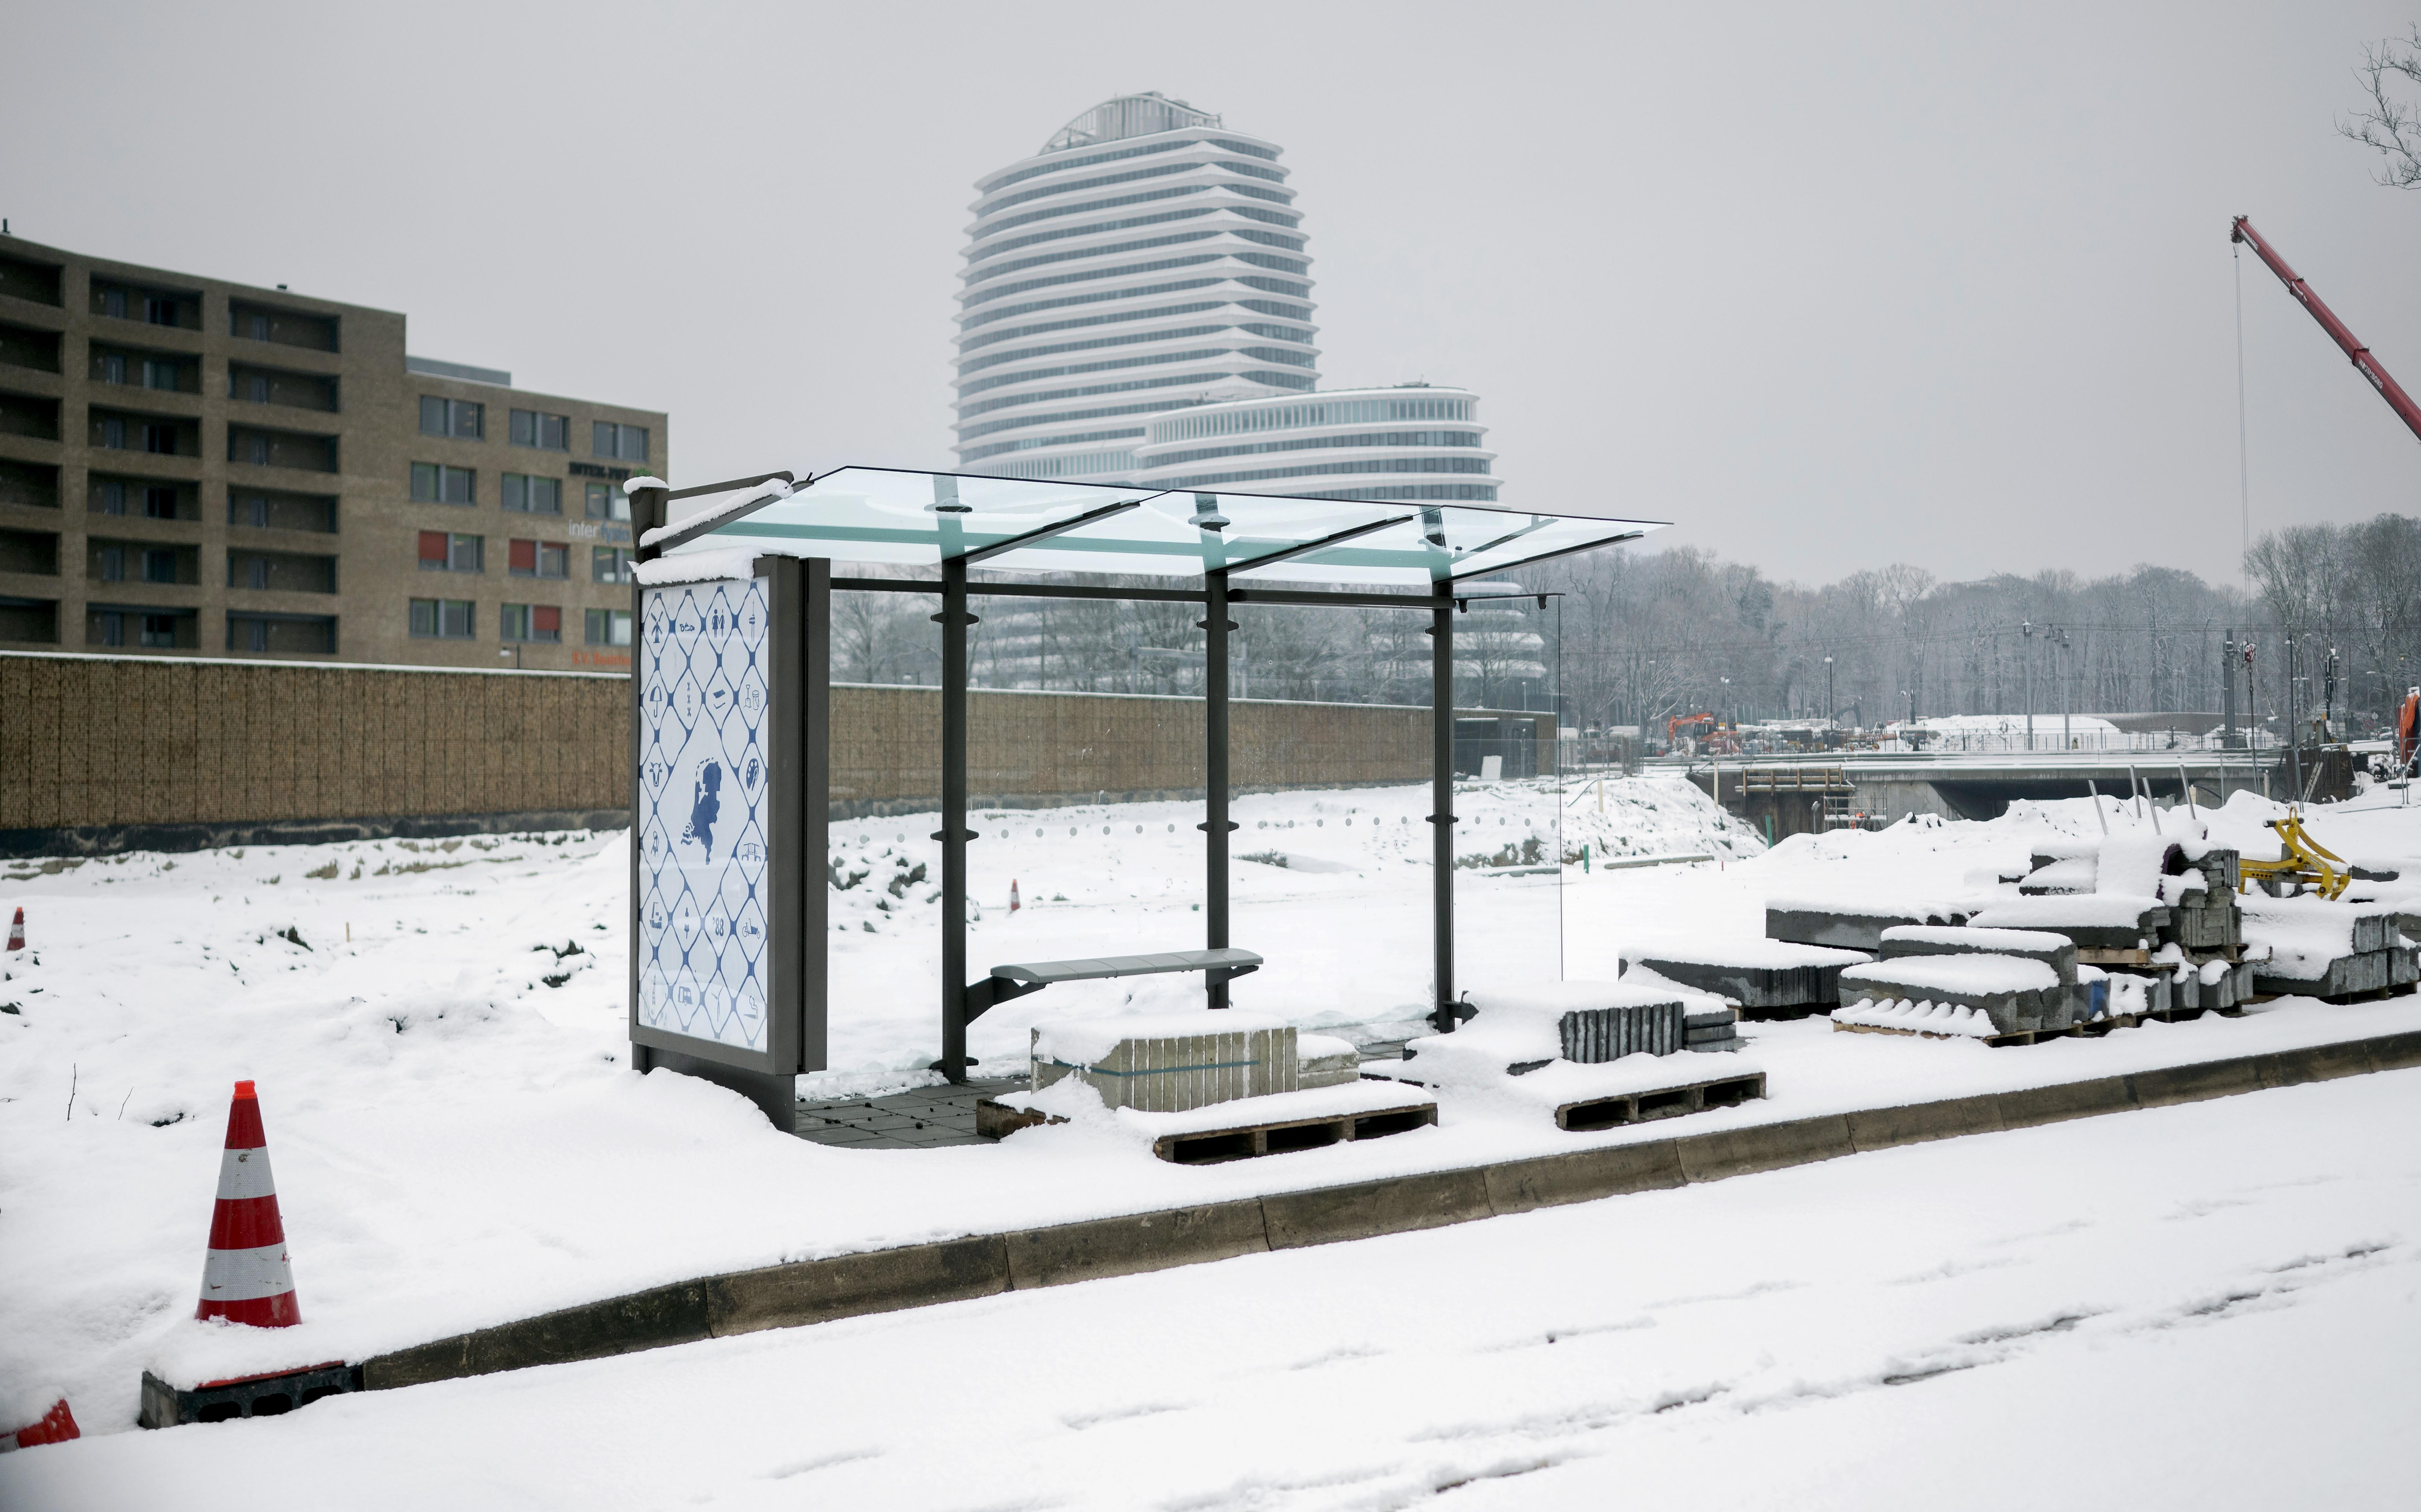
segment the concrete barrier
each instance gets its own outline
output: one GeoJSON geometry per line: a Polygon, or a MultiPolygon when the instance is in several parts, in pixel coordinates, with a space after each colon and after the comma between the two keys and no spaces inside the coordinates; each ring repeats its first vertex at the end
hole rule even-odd
{"type": "Polygon", "coordinates": [[[2173,1105],[2260,1090],[2260,1057],[2247,1057],[2225,1061],[2166,1068],[2132,1074],[2128,1079],[2137,1106],[2146,1108],[2173,1105]]]}
{"type": "Polygon", "coordinates": [[[1258,1198],[1048,1227],[1007,1235],[1007,1255],[1011,1286],[1024,1288],[1070,1284],[1229,1258],[1270,1249],[1263,1208],[1258,1198]]]}
{"type": "Polygon", "coordinates": [[[1888,1108],[1857,1111],[1847,1115],[1851,1142],[1859,1153],[1972,1133],[2000,1130],[2004,1128],[1997,1097],[1987,1095],[1888,1108]]]}
{"type": "Polygon", "coordinates": [[[1694,1184],[1854,1154],[1847,1115],[1835,1115],[1716,1131],[1677,1139],[1679,1156],[1687,1179],[1694,1184]]]}
{"type": "Polygon", "coordinates": [[[1350,1240],[1446,1225],[1493,1215],[1484,1174],[1479,1168],[1422,1174],[1349,1186],[1262,1196],[1268,1247],[1273,1250],[1350,1240]]]}
{"type": "Polygon", "coordinates": [[[711,1331],[718,1336],[814,1323],[867,1314],[998,1294],[1008,1289],[1010,1277],[1006,1240],[1001,1235],[978,1237],[773,1267],[713,1278],[709,1283],[711,1331]]]}
{"type": "Polygon", "coordinates": [[[2120,1075],[2085,1081],[2005,1092],[1995,1098],[2004,1129],[2015,1130],[2133,1109],[2138,1106],[2128,1079],[2120,1075]]]}
{"type": "Polygon", "coordinates": [[[1676,1188],[1687,1182],[1675,1141],[1665,1140],[1651,1143],[1617,1146],[1504,1163],[1483,1168],[1492,1211],[1497,1216],[1645,1191],[1676,1188]]]}
{"type": "Polygon", "coordinates": [[[362,1364],[364,1390],[383,1390],[477,1374],[590,1359],[719,1336],[1207,1262],[1256,1253],[1414,1231],[1626,1193],[1674,1188],[1978,1131],[2011,1130],[2123,1111],[2173,1105],[2421,1065],[2421,1030],[2382,1037],[2053,1085],[1600,1147],[1490,1165],[835,1257],[702,1279],[585,1304],[374,1357],[362,1364]]]}

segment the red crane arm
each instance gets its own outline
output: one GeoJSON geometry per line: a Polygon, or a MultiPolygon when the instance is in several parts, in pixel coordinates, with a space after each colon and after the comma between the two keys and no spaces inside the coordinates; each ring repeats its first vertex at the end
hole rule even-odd
{"type": "Polygon", "coordinates": [[[2248,217],[2239,215],[2232,224],[2231,242],[2246,243],[2307,310],[2415,435],[2421,439],[2421,409],[2324,303],[2250,225],[2248,217]]]}

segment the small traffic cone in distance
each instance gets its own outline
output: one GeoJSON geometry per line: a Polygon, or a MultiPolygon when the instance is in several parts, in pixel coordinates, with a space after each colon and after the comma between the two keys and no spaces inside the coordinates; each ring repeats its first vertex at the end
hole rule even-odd
{"type": "Polygon", "coordinates": [[[196,1318],[216,1318],[260,1327],[290,1327],[301,1321],[266,1146],[265,1130],[253,1081],[236,1082],[196,1318]]]}
{"type": "Polygon", "coordinates": [[[0,1452],[75,1440],[80,1437],[80,1430],[73,1418],[67,1400],[62,1395],[39,1421],[11,1432],[0,1432],[0,1452]]]}
{"type": "Polygon", "coordinates": [[[25,949],[24,914],[23,907],[19,906],[14,912],[7,945],[8,951],[18,951],[25,949]]]}
{"type": "Polygon", "coordinates": [[[1013,878],[1009,893],[1008,911],[1012,913],[1019,911],[1022,907],[1017,881],[1013,878]]]}

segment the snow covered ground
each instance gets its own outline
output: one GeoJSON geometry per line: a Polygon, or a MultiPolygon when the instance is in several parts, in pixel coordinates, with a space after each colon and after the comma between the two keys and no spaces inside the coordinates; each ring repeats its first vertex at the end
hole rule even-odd
{"type": "MultiPolygon", "coordinates": [[[[0,913],[23,903],[33,945],[0,968],[0,1411],[29,1418],[63,1389],[90,1434],[129,1427],[142,1369],[195,1380],[368,1354],[670,1280],[798,1258],[1670,1135],[1683,1125],[1568,1136],[1533,1114],[1449,1100],[1436,1130],[1221,1167],[1169,1167],[1116,1119],[1026,1131],[998,1146],[911,1152],[835,1150],[779,1135],[737,1098],[693,1079],[627,1074],[624,1011],[627,850],[617,834],[293,847],[0,866],[0,913]],[[258,1081],[305,1324],[268,1333],[192,1322],[230,1083],[258,1081]]],[[[2085,803],[2028,807],[1990,825],[1924,822],[1786,843],[1770,853],[1686,784],[1641,779],[1557,794],[1510,783],[1458,796],[1472,866],[1459,870],[1467,982],[1616,975],[1625,947],[1755,938],[1768,896],[1892,895],[1966,899],[2002,892],[2039,840],[2098,833],[2085,803]],[[1581,871],[1609,854],[1713,853],[1716,864],[1581,871]],[[1561,890],[1523,865],[1532,843],[1566,857],[1561,890]]],[[[1236,985],[1239,1005],[1373,1038],[1403,1034],[1427,990],[1426,792],[1381,789],[1241,800],[1237,852],[1288,858],[1237,864],[1238,940],[1273,962],[1236,985]]],[[[2421,1027],[2421,999],[2343,1007],[2289,1003],[2268,1012],[2011,1051],[1830,1033],[1820,1021],[1753,1030],[1773,1096],[1756,1106],[1694,1115],[1693,1130],[1979,1092],[2421,1027]]],[[[1005,814],[976,851],[982,963],[1195,943],[1198,852],[1165,804],[1005,814]],[[1006,912],[1008,879],[1034,906],[1006,912]]],[[[836,830],[839,875],[869,874],[836,898],[835,1086],[902,1085],[935,1051],[928,888],[884,885],[924,859],[930,820],[909,817],[836,830]]],[[[1165,1006],[1165,991],[1108,983],[1020,998],[976,1026],[987,1070],[1019,1063],[1028,1026],[1045,1017],[1165,1006]]],[[[2421,815],[2384,793],[2313,819],[2322,843],[2377,865],[2421,856],[2421,815]]],[[[2211,822],[2217,839],[2257,845],[2268,806],[2242,794],[2211,822]]]]}
{"type": "Polygon", "coordinates": [[[688,1346],[637,1356],[328,1400],[292,1416],[102,1438],[0,1457],[0,1503],[15,1508],[336,1504],[364,1508],[914,1507],[1370,1509],[1705,1505],[1745,1508],[2401,1508],[2413,1505],[2414,1366],[2421,1324],[2421,1071],[2403,1071],[2049,1128],[1964,1139],[1455,1227],[688,1346]]]}

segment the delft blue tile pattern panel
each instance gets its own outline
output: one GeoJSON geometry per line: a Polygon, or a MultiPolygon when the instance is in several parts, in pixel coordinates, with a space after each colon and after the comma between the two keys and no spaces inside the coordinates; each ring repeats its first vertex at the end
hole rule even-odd
{"type": "Polygon", "coordinates": [[[768,600],[766,581],[752,577],[644,589],[639,655],[642,683],[640,796],[636,840],[641,848],[639,1019],[650,1027],[755,1052],[767,1052],[768,729],[768,600]]]}

